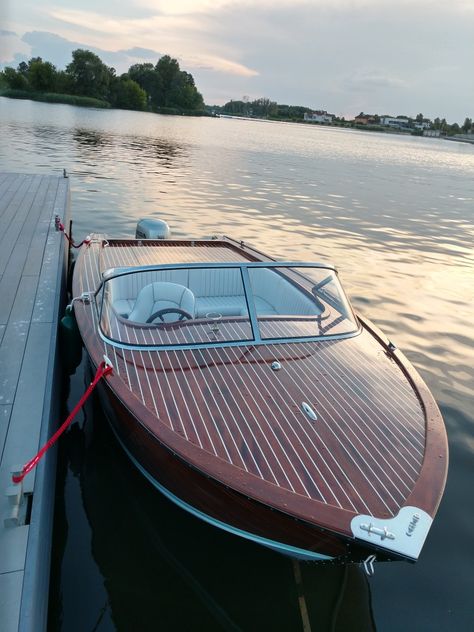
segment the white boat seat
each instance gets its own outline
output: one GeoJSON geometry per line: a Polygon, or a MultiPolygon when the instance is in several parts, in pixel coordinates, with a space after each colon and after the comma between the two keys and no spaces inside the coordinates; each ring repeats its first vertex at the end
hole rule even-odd
{"type": "MultiPolygon", "coordinates": [[[[129,315],[129,320],[142,323],[146,323],[153,314],[159,310],[176,308],[184,311],[188,313],[194,318],[195,312],[195,298],[193,293],[185,286],[169,282],[156,282],[148,285],[141,289],[137,297],[136,303],[129,315]]],[[[173,313],[163,315],[164,322],[173,322],[180,319],[179,314],[173,313]]],[[[161,319],[157,317],[153,322],[161,322],[161,319]]]]}
{"type": "Polygon", "coordinates": [[[121,317],[128,318],[128,317],[134,306],[136,301],[132,299],[119,299],[115,301],[113,305],[114,309],[121,317]]]}
{"type": "MultiPolygon", "coordinates": [[[[196,307],[195,316],[198,318],[203,318],[210,312],[220,313],[223,317],[230,316],[248,316],[247,304],[244,296],[215,296],[211,297],[200,297],[196,298],[196,307]]],[[[275,315],[277,312],[273,305],[272,305],[264,299],[258,296],[254,297],[256,310],[258,315],[275,315]]]]}
{"type": "Polygon", "coordinates": [[[220,313],[223,316],[238,316],[246,314],[246,302],[244,296],[214,296],[210,297],[200,297],[196,298],[196,317],[200,318],[204,318],[207,313],[214,312],[220,313]]]}

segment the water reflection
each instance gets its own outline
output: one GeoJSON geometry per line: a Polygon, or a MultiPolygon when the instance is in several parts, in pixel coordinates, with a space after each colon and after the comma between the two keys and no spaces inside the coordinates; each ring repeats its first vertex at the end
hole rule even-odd
{"type": "Polygon", "coordinates": [[[110,143],[110,138],[103,134],[96,131],[92,131],[83,129],[75,129],[72,134],[72,140],[80,146],[84,146],[88,149],[93,149],[103,147],[110,143]]]}

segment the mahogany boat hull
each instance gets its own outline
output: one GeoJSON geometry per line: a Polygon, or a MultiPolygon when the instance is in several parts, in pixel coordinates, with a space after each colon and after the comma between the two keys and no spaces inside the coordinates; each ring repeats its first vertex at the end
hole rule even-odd
{"type": "Polygon", "coordinates": [[[440,412],[424,382],[403,355],[368,321],[358,316],[358,330],[348,337],[329,336],[329,340],[307,340],[243,343],[238,346],[201,344],[195,348],[167,345],[158,339],[150,347],[140,345],[138,336],[154,336],[153,325],[135,325],[122,318],[114,321],[127,338],[118,342],[100,330],[100,310],[90,298],[100,285],[104,271],[116,266],[132,266],[135,259],[155,257],[164,267],[190,247],[190,256],[212,261],[227,249],[242,267],[269,261],[260,253],[229,240],[220,242],[169,242],[165,244],[95,240],[83,249],[74,274],[73,290],[75,297],[87,297],[75,303],[79,328],[93,367],[97,367],[105,354],[111,358],[114,371],[100,387],[102,404],[116,437],[134,464],[165,496],[186,510],[213,525],[293,557],[322,561],[362,561],[375,552],[378,560],[417,560],[441,499],[446,479],[448,459],[446,434],[440,412]]]}

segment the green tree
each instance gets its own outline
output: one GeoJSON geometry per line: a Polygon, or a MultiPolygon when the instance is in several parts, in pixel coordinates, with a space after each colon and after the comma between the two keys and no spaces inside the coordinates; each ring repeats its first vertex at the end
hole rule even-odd
{"type": "MultiPolygon", "coordinates": [[[[28,63],[24,62],[26,61],[21,61],[23,62],[20,62],[17,68],[17,71],[22,74],[26,77],[28,73],[29,67],[28,63]]],[[[39,59],[41,58],[36,58],[39,59]]]]}
{"type": "Polygon", "coordinates": [[[243,115],[245,110],[248,105],[242,101],[236,100],[231,100],[224,105],[223,108],[224,113],[232,115],[243,115]]]}
{"type": "Polygon", "coordinates": [[[143,110],[146,108],[147,100],[146,92],[140,87],[138,83],[129,78],[126,74],[121,77],[113,80],[110,88],[111,96],[111,103],[113,107],[132,110],[143,110]]]}
{"type": "Polygon", "coordinates": [[[115,75],[115,70],[106,66],[99,57],[90,51],[82,49],[76,49],[72,54],[72,62],[66,67],[66,71],[70,76],[72,80],[73,91],[77,94],[102,99],[107,99],[109,95],[109,88],[112,80],[115,75]]]}
{"type": "Polygon", "coordinates": [[[157,78],[153,84],[154,92],[151,96],[153,106],[158,107],[172,107],[193,110],[202,109],[204,106],[202,95],[198,92],[191,74],[181,70],[178,61],[168,55],[164,55],[158,61],[155,67],[155,71],[157,78]]]}
{"type": "Polygon", "coordinates": [[[56,80],[56,92],[63,94],[72,94],[74,91],[74,86],[73,79],[65,70],[57,71],[56,80]]]}
{"type": "Polygon", "coordinates": [[[160,58],[155,67],[155,69],[161,80],[161,89],[157,99],[158,105],[163,106],[172,107],[173,104],[170,99],[170,92],[173,86],[173,82],[180,71],[179,63],[176,59],[172,58],[168,55],[165,55],[160,58]]]}
{"type": "Polygon", "coordinates": [[[418,115],[417,113],[416,119],[415,117],[416,122],[422,123],[424,119],[423,115],[424,114],[420,113],[418,115]]]}
{"type": "Polygon", "coordinates": [[[472,119],[467,117],[466,118],[462,126],[462,131],[465,133],[469,133],[472,127],[472,119]]]}
{"type": "Polygon", "coordinates": [[[29,83],[27,77],[22,73],[18,71],[11,67],[6,67],[3,71],[3,80],[10,88],[14,89],[25,90],[29,89],[29,83]]]}
{"type": "Polygon", "coordinates": [[[174,75],[167,96],[167,102],[173,107],[177,107],[190,110],[202,109],[204,106],[202,95],[197,90],[192,75],[184,71],[180,71],[174,75]]]}
{"type": "Polygon", "coordinates": [[[45,62],[39,57],[30,60],[28,64],[28,81],[32,90],[46,92],[56,92],[57,76],[57,72],[55,66],[49,62],[45,62]]]}
{"type": "Polygon", "coordinates": [[[162,80],[159,74],[156,70],[154,64],[150,63],[134,64],[129,69],[127,74],[129,78],[137,83],[147,94],[151,105],[158,106],[163,90],[163,85],[162,80]]]}
{"type": "Polygon", "coordinates": [[[267,98],[261,98],[254,100],[251,104],[252,110],[254,115],[258,117],[265,117],[276,116],[278,112],[278,106],[276,102],[274,102],[267,98]]]}

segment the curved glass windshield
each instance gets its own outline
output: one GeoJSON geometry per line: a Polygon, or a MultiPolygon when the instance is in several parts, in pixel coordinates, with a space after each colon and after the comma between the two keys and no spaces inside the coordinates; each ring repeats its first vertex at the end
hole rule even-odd
{"type": "Polygon", "coordinates": [[[334,271],[328,268],[291,266],[283,264],[268,266],[249,263],[233,266],[186,266],[107,272],[99,302],[101,331],[108,339],[124,345],[140,346],[172,346],[195,345],[216,346],[220,344],[291,339],[302,339],[353,333],[359,329],[334,271]]]}
{"type": "Polygon", "coordinates": [[[350,333],[357,330],[357,324],[334,271],[323,268],[274,267],[268,268],[249,268],[249,273],[261,339],[275,339],[323,336],[350,333]]]}

